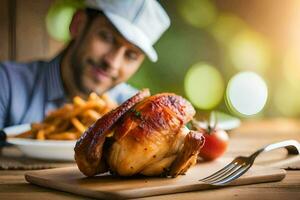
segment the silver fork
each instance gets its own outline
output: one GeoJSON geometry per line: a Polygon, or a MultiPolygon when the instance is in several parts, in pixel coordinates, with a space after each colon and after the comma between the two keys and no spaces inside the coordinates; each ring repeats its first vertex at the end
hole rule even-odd
{"type": "Polygon", "coordinates": [[[249,156],[248,157],[242,156],[237,157],[230,163],[220,170],[213,174],[203,179],[199,180],[200,181],[207,183],[205,184],[216,185],[224,185],[238,178],[248,171],[249,169],[253,164],[255,159],[260,153],[265,152],[266,152],[283,147],[287,149],[289,154],[299,155],[300,153],[300,144],[295,140],[287,140],[285,141],[284,141],[268,145],[258,150],[249,156]]]}

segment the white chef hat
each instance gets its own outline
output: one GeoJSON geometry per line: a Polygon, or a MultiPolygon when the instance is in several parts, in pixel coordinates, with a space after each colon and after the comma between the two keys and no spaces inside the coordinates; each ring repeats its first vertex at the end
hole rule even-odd
{"type": "Polygon", "coordinates": [[[101,10],[116,28],[127,40],[135,45],[141,49],[149,58],[153,62],[157,61],[157,54],[153,46],[154,44],[166,30],[170,25],[170,20],[168,16],[160,4],[155,0],[86,0],[86,7],[101,10]]]}

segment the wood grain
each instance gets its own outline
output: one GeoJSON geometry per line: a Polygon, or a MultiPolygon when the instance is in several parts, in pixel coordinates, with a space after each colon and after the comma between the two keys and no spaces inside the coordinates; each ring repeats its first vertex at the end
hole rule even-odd
{"type": "MultiPolygon", "coordinates": [[[[189,170],[186,175],[175,177],[177,178],[149,177],[124,178],[105,174],[90,178],[86,177],[80,173],[76,166],[72,167],[53,169],[30,172],[25,175],[26,180],[31,183],[46,187],[95,198],[114,199],[122,199],[142,197],[183,192],[198,190],[204,190],[217,188],[214,186],[208,185],[199,181],[199,180],[220,169],[233,159],[226,158],[211,162],[201,163],[189,170]]],[[[264,167],[254,166],[244,175],[230,184],[231,185],[242,185],[265,182],[279,181],[283,179],[286,173],[285,170],[279,169],[275,169],[264,167]]]]}

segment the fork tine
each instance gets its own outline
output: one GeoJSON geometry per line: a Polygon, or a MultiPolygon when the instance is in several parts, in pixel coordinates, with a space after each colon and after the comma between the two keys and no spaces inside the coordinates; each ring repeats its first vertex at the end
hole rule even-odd
{"type": "Polygon", "coordinates": [[[206,179],[202,179],[202,181],[209,181],[214,179],[225,173],[226,173],[232,169],[237,165],[233,163],[232,164],[225,167],[215,173],[210,176],[205,178],[206,179]]]}
{"type": "Polygon", "coordinates": [[[224,170],[224,172],[220,173],[217,175],[209,179],[204,180],[207,182],[214,182],[219,180],[225,177],[226,177],[234,172],[240,168],[240,165],[234,165],[234,167],[233,167],[228,170],[224,170]]]}
{"type": "Polygon", "coordinates": [[[227,176],[220,180],[212,182],[211,184],[216,185],[223,185],[236,179],[241,176],[246,172],[248,171],[248,169],[252,166],[250,165],[243,165],[245,166],[241,166],[238,170],[235,171],[231,174],[227,176]]]}
{"type": "Polygon", "coordinates": [[[233,161],[218,171],[211,175],[200,180],[201,181],[205,181],[207,180],[215,177],[218,176],[218,175],[224,173],[227,169],[227,171],[235,166],[236,164],[235,165],[236,161],[234,159],[233,161]]]}
{"type": "Polygon", "coordinates": [[[231,176],[232,175],[233,175],[244,166],[238,165],[234,168],[234,169],[227,173],[222,176],[220,176],[217,178],[209,181],[210,185],[211,184],[217,183],[231,176]]]}

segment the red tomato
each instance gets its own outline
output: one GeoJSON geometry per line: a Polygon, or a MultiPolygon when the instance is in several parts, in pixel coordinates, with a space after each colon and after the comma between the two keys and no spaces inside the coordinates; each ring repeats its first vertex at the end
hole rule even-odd
{"type": "Polygon", "coordinates": [[[224,130],[218,129],[216,130],[211,130],[210,133],[207,131],[204,132],[205,141],[204,145],[200,151],[199,156],[205,160],[213,160],[223,155],[227,148],[229,140],[229,136],[228,135],[224,130]]]}

